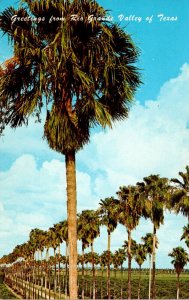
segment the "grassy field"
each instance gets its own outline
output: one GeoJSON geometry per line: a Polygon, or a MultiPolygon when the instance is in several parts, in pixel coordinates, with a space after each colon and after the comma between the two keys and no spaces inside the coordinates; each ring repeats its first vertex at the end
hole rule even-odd
{"type": "MultiPolygon", "coordinates": [[[[156,277],[156,299],[176,299],[176,284],[177,280],[176,278],[176,274],[173,273],[157,272],[156,277]]],[[[122,280],[121,272],[117,272],[115,279],[114,272],[111,272],[111,299],[121,299],[121,285],[123,291],[122,298],[127,300],[127,271],[124,271],[122,280]]],[[[103,278],[100,271],[97,271],[96,278],[96,299],[106,299],[106,284],[107,280],[106,275],[105,271],[103,278]]],[[[180,299],[189,299],[189,273],[182,273],[180,277],[180,299]]],[[[141,278],[141,292],[140,299],[148,299],[148,271],[143,271],[141,278]]],[[[88,269],[87,275],[85,275],[85,298],[92,298],[92,278],[91,273],[88,269]]],[[[138,279],[139,273],[133,270],[132,275],[132,299],[137,299],[138,285],[138,279]]],[[[16,297],[11,294],[3,283],[0,283],[0,299],[13,299],[16,297]]],[[[81,299],[82,282],[81,273],[80,271],[79,278],[79,294],[81,299]]],[[[61,274],[61,282],[63,282],[63,274],[61,274]]],[[[51,287],[53,289],[53,283],[51,287]]],[[[64,292],[64,290],[61,291],[64,292]]]]}
{"type": "Polygon", "coordinates": [[[0,283],[0,299],[15,299],[15,296],[11,293],[10,292],[3,283],[0,283]]]}
{"type": "MultiPolygon", "coordinates": [[[[156,275],[156,299],[176,299],[176,274],[168,274],[160,273],[156,275]]],[[[116,279],[112,273],[111,278],[111,296],[115,299],[119,299],[121,294],[121,275],[122,274],[118,273],[116,279]]],[[[180,299],[189,299],[189,274],[182,273],[180,279],[180,299]]],[[[96,298],[106,298],[106,277],[101,277],[99,272],[96,278],[96,288],[97,292],[96,294],[96,298]]],[[[148,299],[148,274],[142,274],[141,279],[141,299],[148,299]]],[[[133,272],[132,277],[132,299],[137,299],[138,285],[138,276],[137,272],[133,272]]],[[[127,273],[125,270],[123,277],[122,285],[123,289],[123,298],[127,299],[127,273]]],[[[90,297],[91,291],[90,286],[92,282],[91,276],[85,276],[86,281],[84,286],[88,286],[85,293],[86,296],[90,297]]],[[[81,277],[79,277],[79,290],[81,294],[81,277]]]]}

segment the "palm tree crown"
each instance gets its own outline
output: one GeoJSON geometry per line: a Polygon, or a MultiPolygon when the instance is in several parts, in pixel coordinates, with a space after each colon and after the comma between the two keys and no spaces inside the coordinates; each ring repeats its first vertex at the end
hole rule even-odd
{"type": "Polygon", "coordinates": [[[172,207],[175,209],[176,213],[177,213],[181,212],[184,216],[188,217],[188,221],[189,219],[189,166],[186,166],[186,171],[184,174],[183,172],[179,172],[179,174],[181,178],[181,180],[180,180],[176,178],[171,179],[171,181],[175,184],[176,188],[175,192],[174,192],[172,197],[171,200],[172,207]]]}
{"type": "Polygon", "coordinates": [[[49,143],[50,147],[65,154],[71,151],[80,149],[89,139],[89,127],[99,124],[104,127],[111,124],[112,120],[125,118],[128,114],[129,107],[135,91],[140,82],[138,71],[133,65],[137,60],[138,52],[129,35],[116,25],[101,21],[88,21],[88,16],[95,15],[102,17],[106,15],[106,11],[94,1],[85,0],[63,1],[33,1],[23,0],[25,6],[16,10],[12,7],[5,10],[1,15],[0,29],[10,37],[14,48],[14,58],[8,65],[5,72],[1,72],[0,88],[1,92],[1,99],[4,103],[4,110],[6,107],[6,122],[15,127],[27,122],[28,117],[34,113],[38,118],[44,104],[48,107],[46,118],[45,135],[49,143]],[[18,22],[19,17],[28,18],[32,16],[42,19],[45,15],[45,20],[36,24],[30,21],[18,22]],[[49,18],[52,14],[57,18],[64,17],[64,22],[49,22],[49,18]],[[76,21],[71,19],[73,14],[80,15],[84,19],[76,21]],[[12,24],[11,18],[17,14],[18,19],[12,24]]]}
{"type": "Polygon", "coordinates": [[[173,259],[171,263],[173,264],[177,273],[180,274],[182,271],[184,267],[187,263],[189,261],[189,257],[186,251],[181,247],[175,247],[177,248],[173,248],[172,252],[168,254],[173,258],[173,259]]]}

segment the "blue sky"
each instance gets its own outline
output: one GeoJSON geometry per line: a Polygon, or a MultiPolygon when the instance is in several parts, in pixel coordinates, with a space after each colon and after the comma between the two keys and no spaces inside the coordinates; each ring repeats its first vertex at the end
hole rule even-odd
{"type": "MultiPolygon", "coordinates": [[[[98,2],[111,11],[108,13],[113,16],[115,22],[119,22],[132,36],[134,42],[140,49],[141,53],[138,64],[141,70],[143,84],[136,94],[136,99],[127,121],[116,123],[113,130],[101,131],[93,131],[91,135],[91,143],[77,154],[78,210],[97,208],[100,199],[114,195],[121,185],[134,184],[145,176],[152,174],[159,174],[170,178],[176,177],[179,171],[184,171],[185,167],[189,162],[189,41],[188,36],[189,4],[188,0],[124,0],[114,0],[108,1],[102,0],[98,2]],[[141,18],[141,21],[119,21],[119,15],[123,15],[127,19],[141,18]],[[159,14],[167,17],[171,17],[176,21],[160,21],[159,14]],[[145,18],[152,17],[152,21],[150,24],[145,18]]],[[[0,243],[0,256],[11,251],[15,245],[27,241],[30,229],[36,227],[46,229],[61,220],[66,218],[66,190],[64,157],[50,150],[42,138],[43,132],[42,127],[31,120],[27,128],[20,128],[13,132],[8,127],[0,141],[0,243]]],[[[186,217],[171,215],[167,211],[164,224],[158,232],[159,246],[157,257],[157,267],[171,267],[170,260],[167,255],[173,247],[180,245],[185,246],[180,240],[182,228],[187,222],[186,217]]],[[[126,237],[126,230],[120,225],[112,235],[112,249],[115,250],[122,245],[126,237]]],[[[152,231],[152,224],[147,221],[141,221],[133,236],[139,242],[142,235],[152,231]]],[[[106,249],[107,245],[105,228],[101,229],[101,236],[95,243],[95,250],[100,252],[106,249]]],[[[0,39],[0,62],[9,57],[10,49],[5,39],[0,39]]],[[[16,1],[1,1],[0,6],[1,10],[16,1]]]]}
{"type": "Polygon", "coordinates": [[[174,0],[128,0],[124,1],[120,0],[117,1],[113,0],[108,2],[103,0],[98,2],[111,10],[110,14],[114,16],[114,21],[119,21],[119,15],[124,15],[124,17],[134,16],[143,18],[141,22],[133,21],[128,22],[123,20],[119,25],[128,27],[128,31],[132,36],[135,42],[141,50],[141,55],[139,65],[143,71],[142,70],[144,84],[141,88],[137,95],[139,100],[142,101],[156,97],[162,84],[170,78],[176,75],[181,65],[185,62],[189,52],[189,45],[187,37],[188,33],[188,29],[186,25],[189,17],[189,4],[187,0],[179,2],[174,0]],[[179,21],[173,22],[159,21],[162,19],[157,15],[163,15],[166,17],[177,17],[179,21]],[[152,22],[150,23],[145,19],[152,16],[152,22]]]}

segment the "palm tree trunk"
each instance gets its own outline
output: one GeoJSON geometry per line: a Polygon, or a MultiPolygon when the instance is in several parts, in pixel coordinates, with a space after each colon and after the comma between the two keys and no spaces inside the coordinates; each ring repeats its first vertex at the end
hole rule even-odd
{"type": "Polygon", "coordinates": [[[35,283],[35,263],[33,263],[32,279],[32,291],[33,299],[35,299],[35,285],[34,287],[35,283]]]}
{"type": "Polygon", "coordinates": [[[68,271],[68,251],[69,253],[68,248],[68,244],[66,241],[66,259],[65,274],[65,297],[67,300],[67,296],[68,290],[67,292],[68,278],[68,273],[67,275],[68,271]]]}
{"type": "Polygon", "coordinates": [[[139,265],[139,276],[138,289],[138,300],[140,299],[140,295],[141,281],[141,265],[139,265]]]}
{"type": "Polygon", "coordinates": [[[49,268],[48,281],[48,299],[50,300],[51,298],[51,273],[49,268]]]}
{"type": "Polygon", "coordinates": [[[156,265],[156,252],[155,254],[156,248],[156,229],[154,225],[153,240],[153,246],[152,261],[152,298],[155,299],[156,299],[156,290],[155,281],[156,265]]]}
{"type": "Polygon", "coordinates": [[[179,299],[179,295],[180,285],[180,281],[179,278],[180,280],[180,275],[181,274],[177,273],[177,299],[179,299]]]}
{"type": "Polygon", "coordinates": [[[47,283],[49,279],[49,248],[47,248],[46,251],[46,260],[45,269],[46,267],[45,274],[45,298],[47,294],[47,287],[48,289],[47,284],[47,283]]]}
{"type": "Polygon", "coordinates": [[[114,299],[116,299],[116,274],[117,270],[118,269],[114,268],[114,299]]]}
{"type": "Polygon", "coordinates": [[[128,299],[130,300],[131,298],[131,231],[129,230],[127,230],[128,234],[128,299]]]}
{"type": "Polygon", "coordinates": [[[42,253],[42,249],[40,252],[40,259],[41,263],[40,268],[40,278],[41,292],[41,297],[42,299],[42,295],[43,283],[43,261],[42,263],[43,258],[42,253]]]}
{"type": "Polygon", "coordinates": [[[35,258],[35,252],[33,255],[33,282],[32,280],[33,285],[32,286],[33,290],[32,295],[33,293],[33,299],[35,299],[35,283],[36,277],[35,273],[36,269],[35,258]]]}
{"type": "Polygon", "coordinates": [[[121,300],[122,300],[123,296],[123,265],[121,265],[121,300]]]}
{"type": "Polygon", "coordinates": [[[60,255],[60,245],[59,243],[58,250],[58,282],[59,296],[59,300],[61,297],[61,288],[60,273],[60,258],[61,260],[60,255]]]}
{"type": "Polygon", "coordinates": [[[65,159],[66,157],[66,169],[67,191],[67,208],[68,230],[68,234],[69,254],[69,291],[70,299],[77,299],[78,297],[77,282],[77,210],[76,187],[76,176],[75,155],[75,151],[70,151],[70,152],[66,154],[65,159]]]}
{"type": "Polygon", "coordinates": [[[95,284],[96,286],[95,278],[95,274],[94,259],[94,255],[93,242],[91,245],[92,260],[92,266],[93,280],[93,300],[94,300],[96,296],[95,293],[95,284]]]}
{"type": "Polygon", "coordinates": [[[104,270],[104,266],[101,266],[101,300],[103,297],[102,286],[103,280],[104,270]]]}
{"type": "Polygon", "coordinates": [[[30,300],[31,296],[31,284],[30,286],[31,278],[31,271],[29,271],[29,285],[28,283],[29,291],[29,295],[28,297],[30,300]]]}
{"type": "Polygon", "coordinates": [[[84,277],[84,245],[82,242],[82,299],[84,299],[84,284],[85,286],[84,277]]]}
{"type": "Polygon", "coordinates": [[[110,293],[110,232],[108,229],[108,257],[107,272],[107,294],[109,300],[111,296],[110,293]]]}
{"type": "Polygon", "coordinates": [[[54,300],[56,298],[56,294],[57,282],[57,277],[56,262],[56,248],[54,248],[54,275],[53,273],[54,277],[53,275],[54,279],[53,282],[54,280],[54,300]]]}
{"type": "Polygon", "coordinates": [[[37,284],[39,284],[39,273],[40,273],[39,269],[40,265],[39,267],[40,257],[40,251],[38,248],[37,253],[38,257],[37,262],[37,284]]]}
{"type": "Polygon", "coordinates": [[[149,300],[151,299],[151,253],[149,256],[149,300]]]}

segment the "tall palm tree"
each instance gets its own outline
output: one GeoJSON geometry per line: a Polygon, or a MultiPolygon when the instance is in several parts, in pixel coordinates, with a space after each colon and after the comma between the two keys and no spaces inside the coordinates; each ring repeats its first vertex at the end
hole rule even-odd
{"type": "Polygon", "coordinates": [[[143,205],[142,200],[140,197],[140,195],[138,187],[134,186],[122,186],[124,187],[120,187],[118,192],[117,192],[120,202],[118,206],[118,218],[119,222],[125,226],[127,230],[128,236],[128,245],[127,249],[128,263],[128,299],[131,299],[131,268],[132,250],[131,252],[132,245],[132,241],[131,234],[132,232],[136,227],[139,223],[140,218],[142,214],[143,205]]]}
{"type": "Polygon", "coordinates": [[[81,214],[78,214],[79,220],[78,224],[78,228],[79,236],[82,241],[82,252],[86,246],[91,245],[92,268],[93,276],[93,299],[95,299],[95,273],[94,254],[94,250],[93,246],[95,238],[97,238],[100,234],[100,220],[98,214],[95,210],[83,210],[81,214]]]}
{"type": "Polygon", "coordinates": [[[113,290],[114,288],[114,294],[113,298],[116,299],[116,289],[117,279],[116,281],[117,276],[117,272],[119,265],[119,258],[116,252],[114,254],[113,252],[112,261],[114,272],[114,285],[113,290]]]}
{"type": "Polygon", "coordinates": [[[84,299],[84,287],[85,283],[84,278],[84,252],[85,248],[89,246],[90,242],[89,244],[88,237],[89,233],[87,229],[88,225],[88,218],[86,216],[86,211],[81,212],[83,213],[78,214],[77,226],[78,232],[78,239],[81,240],[82,244],[82,258],[81,256],[82,262],[82,299],[84,299]]]}
{"type": "Polygon", "coordinates": [[[188,223],[189,221],[189,166],[186,166],[186,172],[179,172],[179,174],[181,178],[180,180],[176,178],[171,179],[171,182],[175,183],[176,189],[172,196],[171,201],[172,206],[176,212],[177,213],[181,212],[182,214],[188,218],[188,223]]]}
{"type": "MultiPolygon", "coordinates": [[[[40,259],[42,260],[42,253],[44,249],[44,242],[43,244],[44,236],[44,231],[40,229],[36,228],[31,230],[29,235],[30,239],[31,244],[32,243],[38,254],[38,255],[37,259],[39,263],[40,259]]],[[[38,271],[38,277],[39,275],[39,269],[38,271]]]]}
{"type": "MultiPolygon", "coordinates": [[[[152,233],[147,233],[146,236],[145,236],[141,238],[144,243],[147,253],[149,256],[149,300],[151,297],[151,270],[152,268],[151,259],[153,251],[153,242],[154,238],[152,233]]],[[[158,241],[156,236],[156,242],[155,246],[157,249],[158,245],[158,241]]]]}
{"type": "Polygon", "coordinates": [[[64,277],[65,281],[65,297],[67,297],[68,290],[67,285],[68,287],[68,264],[69,266],[68,257],[69,253],[68,240],[68,224],[67,220],[65,220],[61,222],[62,228],[61,227],[61,232],[62,240],[66,243],[66,247],[65,264],[65,279],[64,277]]]}
{"type": "Polygon", "coordinates": [[[67,186],[67,203],[69,251],[69,276],[70,298],[77,299],[77,261],[76,188],[75,155],[90,139],[90,128],[97,124],[103,127],[111,126],[113,121],[126,118],[136,89],[140,83],[139,72],[134,65],[138,57],[138,52],[129,35],[115,24],[109,23],[103,20],[107,12],[94,1],[86,0],[54,0],[50,1],[42,0],[22,0],[23,6],[16,10],[10,6],[0,14],[0,28],[10,39],[13,45],[15,61],[11,67],[0,73],[0,96],[2,121],[1,130],[8,124],[14,128],[27,123],[30,116],[34,115],[40,120],[41,111],[45,106],[46,116],[44,134],[51,148],[65,155],[67,186]],[[44,18],[41,22],[34,23],[29,20],[21,23],[17,18],[13,24],[12,19],[15,15],[20,18],[26,18],[34,17],[38,20],[44,18]],[[64,17],[64,21],[49,22],[49,18],[53,15],[56,19],[64,17]],[[94,19],[89,22],[88,17],[92,15],[103,18],[94,19]],[[82,16],[76,21],[72,19],[73,15],[82,16]]]}
{"type": "Polygon", "coordinates": [[[109,300],[110,298],[110,248],[111,234],[115,229],[117,226],[117,216],[116,205],[118,204],[118,200],[117,200],[112,197],[110,198],[106,198],[103,200],[101,199],[100,203],[100,207],[98,211],[100,215],[101,220],[101,224],[106,226],[107,227],[108,239],[108,246],[107,250],[109,251],[108,261],[109,259],[109,261],[107,265],[107,296],[109,300]]]}
{"type": "Polygon", "coordinates": [[[139,271],[138,288],[138,299],[140,299],[141,280],[141,267],[144,262],[146,259],[147,254],[147,250],[145,246],[145,244],[139,244],[141,243],[137,244],[136,243],[135,250],[135,255],[134,253],[135,260],[139,266],[139,271]]]}
{"type": "Polygon", "coordinates": [[[37,285],[37,281],[39,277],[39,256],[41,249],[42,251],[42,246],[40,241],[40,237],[43,233],[43,231],[37,228],[30,230],[29,239],[30,237],[29,241],[33,249],[33,276],[32,274],[33,282],[33,297],[35,297],[35,295],[36,291],[34,287],[36,283],[37,285]],[[37,273],[36,270],[36,265],[37,267],[37,273]],[[37,256],[38,253],[38,258],[37,256]]]}
{"type": "Polygon", "coordinates": [[[173,258],[173,259],[171,263],[174,265],[175,270],[177,274],[177,299],[179,299],[180,285],[180,280],[179,282],[181,272],[183,271],[184,267],[189,261],[189,257],[188,253],[183,249],[185,248],[179,247],[175,247],[177,248],[173,248],[172,252],[168,254],[173,258]]]}
{"type": "MultiPolygon", "coordinates": [[[[59,255],[60,257],[60,244],[61,244],[63,240],[62,235],[62,224],[61,222],[56,224],[53,227],[49,228],[49,229],[48,233],[51,240],[51,247],[53,248],[54,252],[54,294],[55,296],[57,285],[57,263],[56,250],[58,247],[59,255]]],[[[58,270],[58,285],[60,282],[59,283],[60,276],[60,261],[59,259],[58,270]]],[[[60,294],[60,287],[59,289],[59,296],[60,294]]]]}
{"type": "MultiPolygon", "coordinates": [[[[105,252],[104,250],[102,254],[101,252],[100,259],[101,275],[102,276],[101,281],[101,298],[103,298],[104,294],[103,296],[103,292],[102,285],[104,285],[104,279],[103,281],[104,275],[104,271],[105,267],[107,271],[108,267],[109,262],[111,265],[112,261],[112,253],[106,250],[105,252]]],[[[106,289],[106,293],[107,294],[107,291],[106,289]]],[[[106,295],[106,297],[108,296],[106,295]]]]}
{"type": "MultiPolygon", "coordinates": [[[[35,252],[38,252],[39,251],[41,247],[40,242],[40,236],[43,232],[43,231],[37,228],[33,229],[30,232],[29,236],[31,244],[33,244],[33,245],[35,252]]],[[[38,258],[39,260],[39,256],[38,254],[38,258]]]]}
{"type": "Polygon", "coordinates": [[[164,220],[164,208],[165,208],[168,201],[169,195],[169,191],[170,187],[169,182],[167,178],[162,178],[158,175],[151,175],[147,177],[146,176],[143,180],[145,181],[136,184],[139,186],[140,193],[142,197],[144,197],[145,201],[145,205],[143,211],[144,218],[145,217],[149,217],[151,220],[153,224],[153,245],[152,262],[153,266],[152,273],[152,298],[155,299],[156,297],[155,275],[156,269],[156,238],[157,240],[156,233],[157,229],[159,229],[160,225],[163,224],[164,220]]]}
{"type": "Polygon", "coordinates": [[[96,211],[92,210],[87,210],[86,213],[85,217],[88,224],[88,233],[87,240],[91,246],[92,262],[93,283],[93,299],[97,298],[96,297],[96,285],[95,270],[94,245],[94,241],[99,235],[100,237],[100,222],[99,217],[96,211]]]}
{"type": "MultiPolygon", "coordinates": [[[[116,272],[119,266],[120,268],[121,266],[121,300],[123,295],[123,293],[122,289],[123,275],[123,264],[126,259],[127,256],[126,253],[125,249],[121,248],[117,249],[119,250],[116,250],[112,257],[112,262],[114,266],[114,275],[116,279],[116,272]]],[[[114,300],[116,297],[116,293],[115,295],[116,287],[115,289],[116,285],[116,281],[114,278],[114,300]]]]}
{"type": "Polygon", "coordinates": [[[61,290],[60,273],[60,267],[61,259],[60,246],[63,242],[64,241],[63,236],[64,229],[63,224],[64,224],[62,220],[61,222],[59,222],[55,224],[54,225],[53,229],[55,233],[57,244],[58,249],[58,253],[59,254],[55,255],[55,260],[58,261],[58,280],[57,280],[59,291],[59,298],[60,296],[61,290]]]}
{"type": "Polygon", "coordinates": [[[45,296],[46,298],[47,288],[49,289],[49,287],[47,287],[48,280],[49,280],[49,283],[50,282],[49,278],[50,280],[50,270],[49,253],[49,249],[50,249],[52,244],[51,241],[51,235],[49,234],[49,230],[48,230],[44,232],[44,246],[46,250],[45,265],[45,296]]]}
{"type": "Polygon", "coordinates": [[[93,278],[92,283],[92,285],[90,285],[90,300],[91,298],[95,299],[96,295],[96,271],[95,266],[96,266],[100,264],[100,260],[99,256],[96,252],[95,253],[91,247],[92,251],[87,253],[87,263],[90,263],[91,265],[91,274],[92,272],[91,277],[93,278]],[[92,294],[92,298],[91,296],[92,294]]]}
{"type": "Polygon", "coordinates": [[[119,264],[121,268],[121,291],[120,296],[122,300],[123,297],[123,264],[126,260],[127,256],[125,249],[121,248],[119,248],[116,252],[116,253],[118,257],[119,264]]]}

